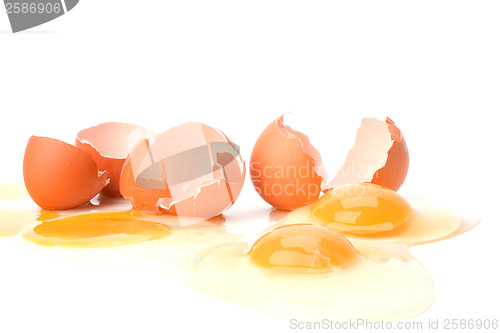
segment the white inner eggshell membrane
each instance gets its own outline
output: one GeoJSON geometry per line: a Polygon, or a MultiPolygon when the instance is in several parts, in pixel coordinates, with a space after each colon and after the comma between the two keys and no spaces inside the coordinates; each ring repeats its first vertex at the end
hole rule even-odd
{"type": "Polygon", "coordinates": [[[128,154],[130,150],[139,140],[151,137],[154,133],[144,128],[136,125],[124,123],[104,123],[102,124],[88,128],[79,132],[77,139],[84,143],[92,145],[102,156],[114,158],[125,158],[128,154]]]}
{"type": "Polygon", "coordinates": [[[371,181],[375,172],[386,164],[389,149],[392,147],[392,139],[386,122],[377,119],[369,118],[364,118],[360,128],[358,129],[355,143],[353,147],[349,152],[343,165],[339,170],[332,181],[328,182],[325,188],[331,188],[346,184],[361,183],[371,181]]]}
{"type": "MultiPolygon", "coordinates": [[[[373,118],[362,118],[361,127],[356,119],[356,126],[352,120],[342,118],[328,130],[315,128],[303,130],[300,125],[305,122],[298,121],[295,115],[285,114],[283,124],[287,135],[292,135],[297,137],[301,140],[304,151],[315,160],[315,172],[323,178],[322,189],[329,189],[335,186],[347,184],[367,182],[371,181],[375,172],[386,164],[389,150],[392,146],[392,140],[386,121],[373,118]]],[[[321,127],[316,121],[314,125],[321,127]]]]}

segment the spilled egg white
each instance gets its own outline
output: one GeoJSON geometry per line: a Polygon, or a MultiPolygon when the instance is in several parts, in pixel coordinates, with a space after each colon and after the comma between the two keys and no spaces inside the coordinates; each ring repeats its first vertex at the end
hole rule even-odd
{"type": "Polygon", "coordinates": [[[359,318],[393,320],[408,318],[424,312],[433,304],[433,277],[403,247],[375,248],[366,245],[357,250],[361,255],[355,264],[345,269],[321,273],[289,273],[261,267],[250,260],[247,253],[252,243],[242,240],[242,236],[229,233],[220,226],[202,223],[186,228],[174,229],[165,237],[147,242],[123,246],[104,248],[68,248],[46,247],[30,243],[39,251],[44,251],[72,264],[76,263],[96,268],[137,268],[164,272],[180,282],[203,293],[275,316],[285,318],[319,319],[324,318],[339,319],[359,318]]]}
{"type": "MultiPolygon", "coordinates": [[[[320,319],[327,318],[338,320],[358,318],[377,320],[397,320],[412,317],[425,312],[434,303],[433,286],[433,276],[409,253],[408,246],[430,242],[448,237],[458,230],[462,221],[456,214],[434,205],[417,202],[412,202],[416,213],[406,226],[375,236],[344,234],[354,246],[360,257],[354,265],[343,269],[330,272],[312,273],[289,273],[259,266],[250,260],[248,252],[254,241],[240,241],[229,244],[224,244],[205,251],[196,259],[196,269],[190,274],[178,279],[183,283],[204,293],[276,316],[286,318],[320,319]]],[[[266,230],[272,232],[276,227],[315,221],[309,205],[291,212],[278,223],[266,230]]]]}
{"type": "MultiPolygon", "coordinates": [[[[373,245],[396,244],[415,245],[428,243],[449,237],[460,228],[462,222],[461,218],[454,213],[434,204],[417,201],[411,201],[411,205],[415,212],[411,220],[399,227],[390,231],[377,233],[372,235],[357,235],[346,232],[342,234],[354,244],[366,244],[373,245]]],[[[296,210],[290,213],[281,220],[276,226],[308,222],[322,224],[311,214],[311,209],[313,205],[307,205],[296,210]]]]}
{"type": "MultiPolygon", "coordinates": [[[[251,262],[246,254],[248,244],[243,242],[216,247],[197,260],[197,270],[182,282],[193,288],[209,295],[279,317],[286,318],[319,319],[328,318],[338,320],[359,318],[393,320],[411,317],[426,311],[434,302],[433,290],[433,277],[414,259],[407,254],[404,258],[395,255],[387,250],[376,250],[366,257],[361,257],[354,265],[344,269],[326,273],[296,273],[292,274],[261,267],[251,262]]],[[[371,252],[365,247],[365,254],[371,252]]]]}
{"type": "MultiPolygon", "coordinates": [[[[229,231],[231,227],[243,223],[237,218],[224,220],[206,221],[181,227],[178,218],[172,215],[143,215],[145,220],[165,224],[170,230],[165,237],[131,245],[100,248],[65,248],[40,246],[25,236],[33,232],[33,226],[28,226],[24,232],[25,239],[19,238],[18,246],[30,247],[39,252],[71,264],[83,265],[97,269],[141,269],[162,272],[184,284],[203,293],[275,316],[310,320],[326,318],[337,320],[356,318],[364,318],[372,320],[395,320],[413,317],[427,310],[434,303],[432,275],[408,252],[408,246],[444,238],[456,232],[461,225],[460,219],[454,214],[436,206],[411,202],[417,213],[404,229],[396,230],[379,238],[362,235],[345,235],[355,247],[360,258],[352,265],[346,268],[329,272],[309,273],[291,273],[259,266],[249,259],[249,250],[260,235],[282,225],[314,223],[309,205],[295,210],[266,230],[257,230],[247,233],[250,237],[229,231]]],[[[130,205],[127,201],[117,198],[110,204],[93,206],[92,211],[122,211],[130,205]]],[[[83,207],[73,211],[64,211],[65,216],[89,212],[83,207]]]]}

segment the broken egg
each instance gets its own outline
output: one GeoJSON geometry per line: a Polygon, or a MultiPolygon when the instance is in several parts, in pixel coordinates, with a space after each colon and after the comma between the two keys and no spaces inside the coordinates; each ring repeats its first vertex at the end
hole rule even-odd
{"type": "MultiPolygon", "coordinates": [[[[284,124],[283,115],[274,121],[262,132],[253,148],[250,164],[250,175],[255,189],[264,200],[276,208],[290,210],[301,207],[318,199],[321,193],[340,185],[368,182],[386,187],[394,190],[398,190],[406,178],[409,162],[408,149],[402,133],[392,120],[388,118],[384,121],[373,118],[364,118],[358,130],[353,148],[348,153],[342,165],[324,165],[319,151],[315,148],[306,135],[284,124]],[[328,174],[333,170],[338,170],[331,179],[328,174]]],[[[328,154],[338,154],[335,149],[331,149],[328,154]]]]}
{"type": "Polygon", "coordinates": [[[103,193],[110,196],[120,196],[119,181],[123,164],[130,150],[139,140],[151,137],[153,133],[150,131],[140,126],[132,124],[113,122],[107,122],[80,131],[77,135],[76,142],[76,146],[92,155],[97,164],[98,171],[108,171],[110,181],[108,185],[104,188],[103,193]]]}
{"type": "MultiPolygon", "coordinates": [[[[274,228],[254,243],[243,241],[222,244],[202,251],[195,261],[195,268],[188,271],[180,267],[178,272],[173,271],[173,276],[183,283],[206,294],[282,318],[301,318],[305,320],[317,320],[323,318],[331,318],[335,320],[348,320],[362,317],[374,320],[398,320],[420,314],[429,308],[434,301],[432,276],[408,251],[404,246],[388,248],[353,243],[334,231],[321,226],[307,225],[302,223],[274,228]]],[[[168,236],[162,239],[173,247],[179,246],[168,236]]],[[[180,262],[179,256],[184,256],[184,251],[177,251],[173,256],[180,262]]],[[[200,240],[192,243],[201,243],[204,235],[199,234],[200,240]]]]}
{"type": "Polygon", "coordinates": [[[102,212],[98,212],[53,219],[37,225],[31,230],[27,229],[22,237],[35,243],[47,246],[74,247],[98,247],[115,246],[138,243],[163,237],[168,234],[169,228],[163,224],[142,220],[134,216],[139,214],[132,212],[125,212],[117,214],[102,212]]]}
{"type": "Polygon", "coordinates": [[[204,124],[191,122],[170,129],[149,139],[142,139],[130,152],[124,164],[120,181],[120,190],[123,197],[130,201],[135,209],[156,213],[165,212],[181,216],[193,216],[208,218],[221,214],[233,204],[241,192],[245,176],[245,165],[240,155],[238,147],[233,143],[219,130],[204,124]]]}
{"type": "Polygon", "coordinates": [[[255,242],[249,252],[249,259],[258,265],[269,268],[282,269],[293,269],[293,272],[300,272],[304,273],[311,272],[331,271],[352,265],[356,261],[358,256],[353,246],[345,237],[331,230],[321,226],[308,224],[297,224],[293,225],[287,225],[278,227],[264,235],[255,242]]]}
{"type": "MultiPolygon", "coordinates": [[[[359,251],[359,245],[404,244],[409,246],[427,243],[453,236],[459,231],[464,223],[459,216],[441,207],[428,203],[416,201],[410,202],[405,199],[395,191],[374,184],[365,183],[361,184],[352,184],[340,186],[331,190],[314,203],[295,210],[283,218],[277,225],[303,224],[305,220],[312,224],[320,225],[340,233],[353,243],[359,251]]],[[[472,228],[474,224],[465,229],[472,228]]]]}
{"type": "Polygon", "coordinates": [[[419,202],[408,202],[396,192],[378,185],[364,183],[340,186],[330,191],[315,202],[289,213],[280,221],[262,230],[258,223],[258,211],[253,211],[222,217],[182,226],[180,217],[169,214],[148,214],[130,209],[130,203],[122,198],[105,198],[92,201],[93,205],[63,212],[23,210],[13,211],[0,211],[0,216],[13,217],[22,224],[21,228],[9,229],[10,224],[0,223],[8,233],[4,236],[13,236],[23,230],[21,238],[31,244],[16,243],[55,256],[60,260],[96,268],[120,267],[151,270],[166,274],[184,284],[206,294],[282,318],[298,318],[306,321],[327,318],[339,321],[363,317],[370,320],[399,320],[418,315],[430,308],[434,302],[433,277],[409,251],[408,247],[448,238],[464,232],[478,224],[479,220],[463,220],[457,215],[438,206],[419,202]],[[342,226],[357,224],[374,232],[353,233],[342,226]],[[243,233],[233,233],[244,224],[249,228],[243,233]],[[245,221],[242,217],[248,215],[252,218],[245,221]],[[98,248],[114,246],[111,250],[98,248]]]}
{"type": "Polygon", "coordinates": [[[94,197],[104,188],[108,181],[108,172],[98,172],[96,163],[90,154],[76,147],[56,139],[36,136],[32,136],[29,140],[25,152],[23,166],[23,174],[26,188],[33,201],[41,207],[49,210],[74,208],[89,202],[94,197]]]}
{"type": "Polygon", "coordinates": [[[313,216],[325,224],[330,228],[356,234],[367,234],[394,230],[408,221],[413,217],[414,212],[409,202],[396,192],[378,185],[364,183],[362,184],[352,184],[339,186],[332,189],[320,198],[313,206],[311,210],[313,216]]]}
{"type": "MultiPolygon", "coordinates": [[[[428,309],[434,301],[432,276],[409,252],[408,247],[452,237],[469,229],[480,221],[468,223],[459,216],[440,207],[406,200],[396,191],[405,179],[408,166],[408,152],[402,134],[391,120],[364,119],[346,159],[339,147],[340,139],[331,139],[333,131],[327,133],[329,151],[341,158],[332,174],[327,174],[324,160],[306,135],[284,124],[281,116],[263,132],[253,148],[251,176],[257,191],[268,182],[271,193],[258,192],[271,204],[284,209],[297,208],[275,223],[267,223],[268,218],[254,208],[235,214],[220,215],[235,202],[244,184],[245,166],[237,146],[218,129],[199,123],[187,123],[150,137],[134,136],[136,125],[105,123],[79,133],[77,140],[84,150],[50,138],[32,137],[26,150],[24,170],[27,191],[39,205],[54,207],[53,199],[61,207],[70,208],[88,200],[105,186],[108,179],[106,168],[113,169],[113,163],[127,155],[118,181],[120,192],[126,199],[100,196],[81,208],[62,212],[30,209],[0,212],[9,223],[0,223],[0,237],[21,237],[25,242],[11,242],[63,258],[69,262],[99,267],[120,267],[157,270],[203,293],[283,318],[349,320],[362,317],[371,320],[397,320],[417,315],[428,309]],[[99,167],[92,157],[109,164],[99,167]]],[[[17,196],[13,194],[5,206],[11,208],[17,196]]],[[[278,212],[271,210],[268,217],[274,220],[278,212]]]]}

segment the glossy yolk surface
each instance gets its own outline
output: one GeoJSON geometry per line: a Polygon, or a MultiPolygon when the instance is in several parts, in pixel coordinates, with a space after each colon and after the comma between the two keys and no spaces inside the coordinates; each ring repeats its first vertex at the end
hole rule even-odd
{"type": "Polygon", "coordinates": [[[269,268],[290,268],[301,269],[305,271],[319,271],[330,270],[349,266],[355,262],[358,256],[353,246],[346,238],[339,234],[322,226],[303,224],[296,224],[279,227],[262,236],[252,247],[249,252],[249,258],[255,263],[261,266],[269,268]]]}
{"type": "Polygon", "coordinates": [[[142,215],[132,212],[102,212],[76,215],[44,222],[36,226],[32,232],[24,235],[25,238],[38,244],[51,246],[55,245],[59,246],[76,247],[101,247],[128,244],[159,238],[167,235],[169,231],[168,227],[160,223],[142,220],[142,215]]]}
{"type": "Polygon", "coordinates": [[[410,204],[395,191],[373,184],[364,183],[362,184],[351,184],[337,187],[329,191],[314,204],[311,210],[312,215],[319,220],[326,226],[332,229],[357,234],[363,234],[374,233],[392,230],[410,220],[414,212],[410,204]]]}

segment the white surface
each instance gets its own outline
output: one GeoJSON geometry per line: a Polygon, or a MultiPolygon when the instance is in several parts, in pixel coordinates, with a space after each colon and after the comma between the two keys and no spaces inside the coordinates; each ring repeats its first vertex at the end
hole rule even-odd
{"type": "MultiPolygon", "coordinates": [[[[158,132],[185,121],[200,121],[219,128],[240,145],[246,162],[257,136],[277,115],[289,111],[311,118],[309,124],[317,122],[318,132],[327,137],[329,125],[338,125],[345,118],[356,119],[374,112],[389,115],[403,131],[410,149],[410,172],[401,193],[410,196],[421,196],[483,216],[483,224],[458,238],[414,248],[413,252],[435,276],[436,305],[417,319],[426,325],[428,319],[497,318],[500,306],[498,283],[499,224],[498,209],[498,125],[500,74],[500,4],[496,1],[353,1],[342,3],[327,1],[153,1],[83,0],[69,14],[25,33],[10,34],[6,15],[0,12],[0,41],[1,183],[22,182],[22,157],[29,135],[36,134],[72,141],[79,129],[105,121],[137,122],[158,132]]],[[[72,332],[121,332],[217,331],[287,331],[290,324],[192,291],[165,276],[153,272],[104,270],[100,271],[64,264],[33,253],[13,253],[2,239],[0,285],[0,331],[72,332]]],[[[243,194],[232,209],[236,213],[253,204],[265,207],[247,180],[243,194]]],[[[335,140],[331,140],[331,153],[335,152],[335,140]]]]}

